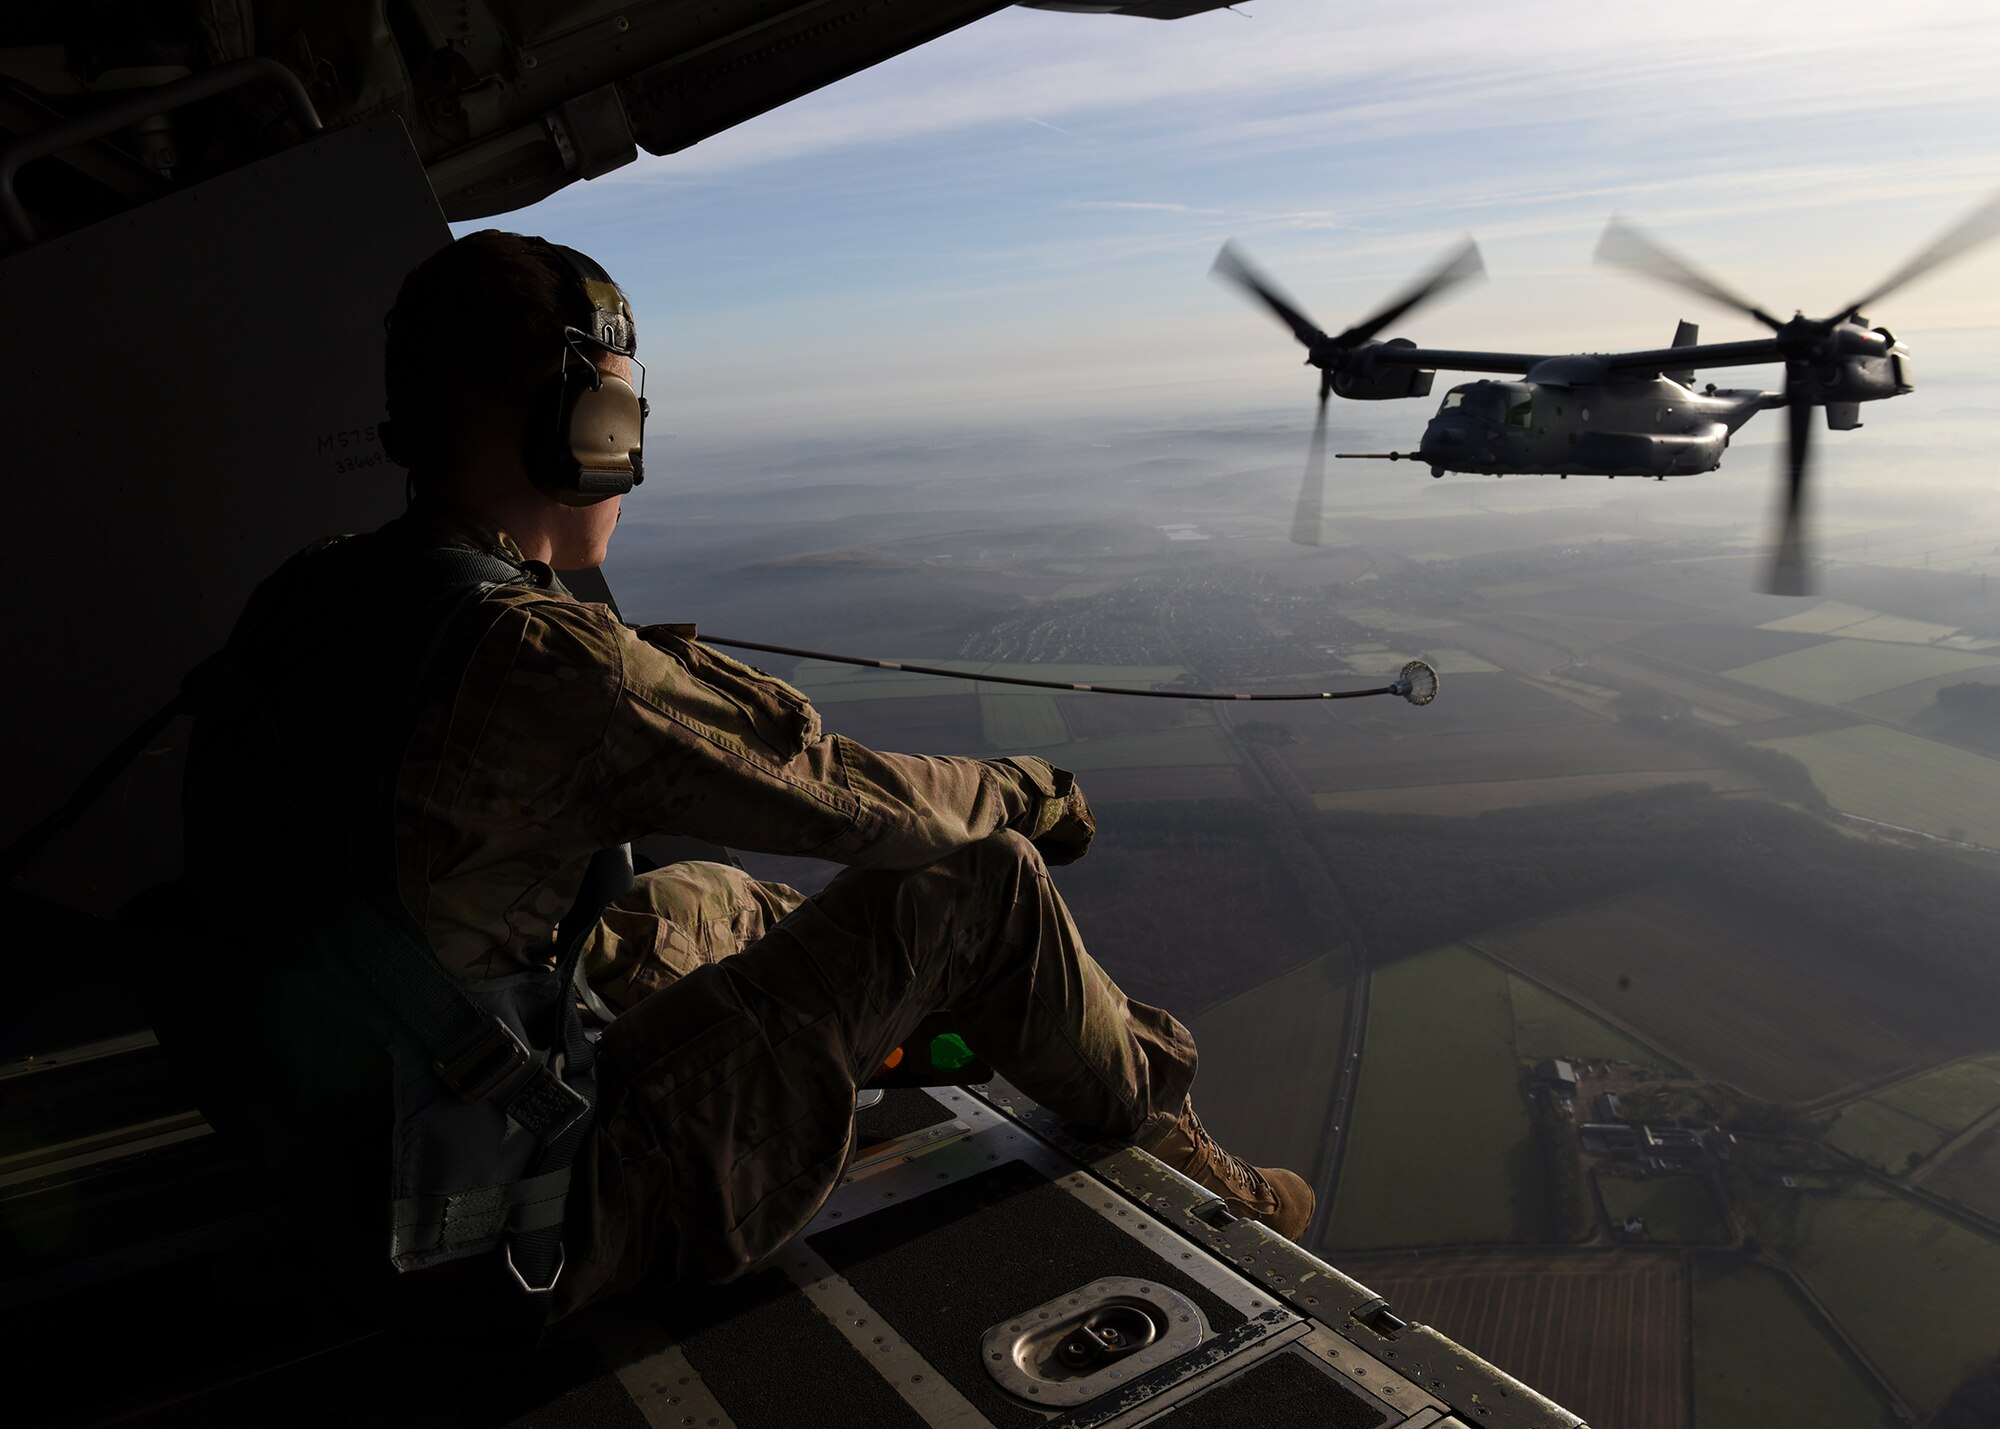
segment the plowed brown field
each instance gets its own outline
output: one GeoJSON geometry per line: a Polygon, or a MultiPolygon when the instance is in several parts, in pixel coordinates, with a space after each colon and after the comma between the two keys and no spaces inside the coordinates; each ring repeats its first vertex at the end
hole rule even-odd
{"type": "Polygon", "coordinates": [[[1556,1253],[1544,1254],[1492,1253],[1340,1257],[1340,1268],[1388,1299],[1395,1314],[1410,1322],[1428,1324],[1595,1425],[1635,1429],[1683,1429],[1687,1421],[1686,1299],[1682,1263],[1674,1256],[1642,1253],[1556,1253]]]}

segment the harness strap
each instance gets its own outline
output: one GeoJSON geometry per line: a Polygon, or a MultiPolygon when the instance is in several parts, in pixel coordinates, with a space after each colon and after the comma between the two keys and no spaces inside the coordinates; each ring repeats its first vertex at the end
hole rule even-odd
{"type": "Polygon", "coordinates": [[[409,1197],[392,1203],[392,1257],[398,1258],[491,1241],[505,1235],[517,1237],[562,1226],[570,1169],[566,1166],[508,1184],[450,1194],[409,1197]]]}
{"type": "MultiPolygon", "coordinates": [[[[371,898],[353,900],[360,917],[353,943],[345,950],[362,979],[422,1043],[441,1079],[465,1101],[490,1100],[545,1146],[559,1139],[591,1111],[589,1101],[565,1083],[545,1058],[531,1051],[505,1022],[474,1005],[420,937],[403,919],[392,917],[371,898]]],[[[594,856],[615,864],[623,846],[594,856]]]]}

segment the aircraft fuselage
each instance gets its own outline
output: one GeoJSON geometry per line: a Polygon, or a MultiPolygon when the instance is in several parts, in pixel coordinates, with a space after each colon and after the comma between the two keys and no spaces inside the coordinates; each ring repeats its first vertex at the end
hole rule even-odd
{"type": "Polygon", "coordinates": [[[1715,470],[1734,431],[1759,410],[1782,402],[1781,396],[1755,391],[1713,391],[1705,396],[1665,376],[1575,385],[1530,381],[1480,380],[1451,387],[1425,431],[1417,455],[1438,476],[1447,471],[1501,475],[1542,473],[1667,477],[1715,470]]]}

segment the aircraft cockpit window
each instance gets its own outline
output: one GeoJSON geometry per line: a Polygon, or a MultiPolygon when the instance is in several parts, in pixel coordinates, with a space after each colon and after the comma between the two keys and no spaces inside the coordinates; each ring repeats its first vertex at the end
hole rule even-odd
{"type": "Polygon", "coordinates": [[[1518,401],[1510,401],[1507,407],[1506,425],[1525,429],[1531,425],[1532,405],[1532,396],[1522,395],[1518,401]]]}
{"type": "Polygon", "coordinates": [[[1465,395],[1463,391],[1454,390],[1447,393],[1441,410],[1448,411],[1461,407],[1465,395]]]}

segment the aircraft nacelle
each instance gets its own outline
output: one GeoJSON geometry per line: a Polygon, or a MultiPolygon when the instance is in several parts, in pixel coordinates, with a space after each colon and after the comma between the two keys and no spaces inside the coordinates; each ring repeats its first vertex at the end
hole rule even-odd
{"type": "Polygon", "coordinates": [[[1875,401],[1906,394],[1914,390],[1909,351],[1889,338],[1886,354],[1876,356],[1850,356],[1835,359],[1815,373],[1814,392],[1819,399],[1829,404],[1875,401]]]}
{"type": "Polygon", "coordinates": [[[1352,400],[1384,400],[1429,396],[1435,371],[1374,360],[1374,354],[1386,348],[1411,348],[1415,344],[1409,339],[1392,339],[1381,343],[1371,342],[1355,350],[1333,371],[1331,389],[1337,396],[1352,400]]]}

